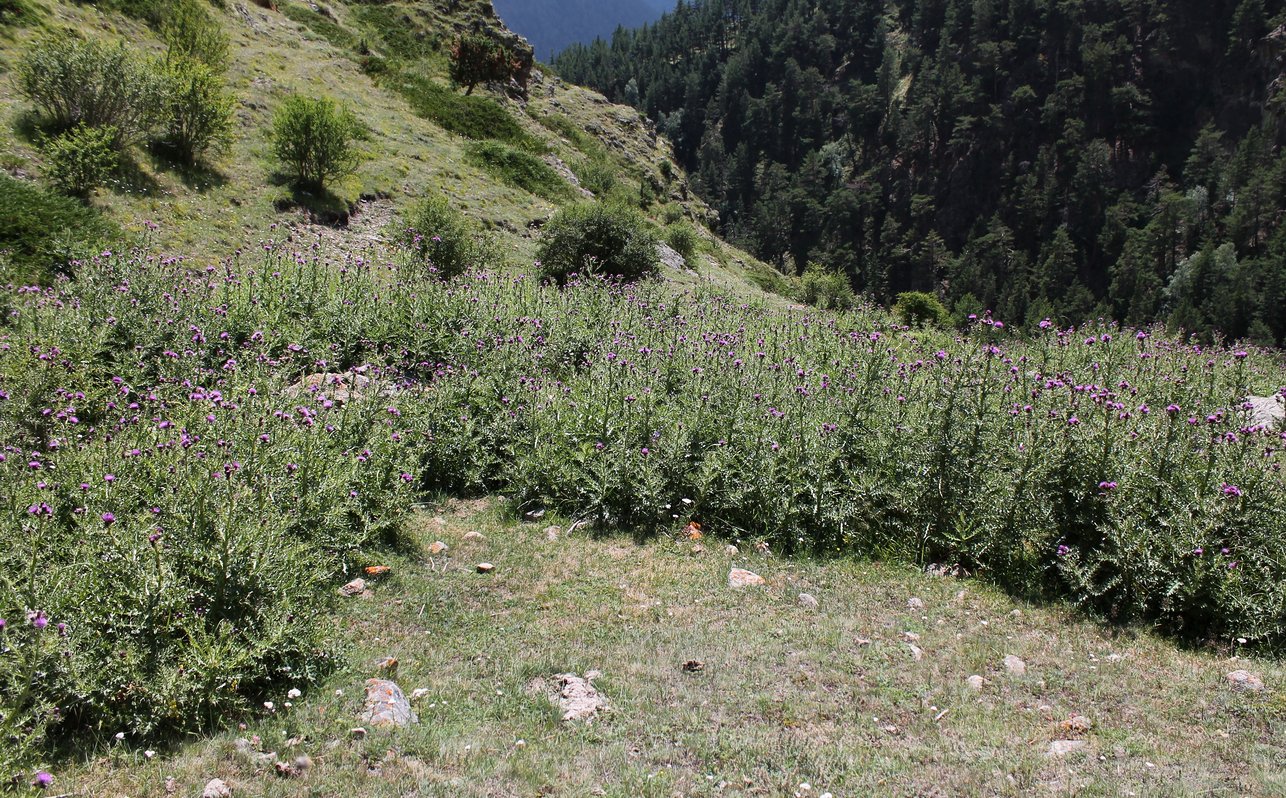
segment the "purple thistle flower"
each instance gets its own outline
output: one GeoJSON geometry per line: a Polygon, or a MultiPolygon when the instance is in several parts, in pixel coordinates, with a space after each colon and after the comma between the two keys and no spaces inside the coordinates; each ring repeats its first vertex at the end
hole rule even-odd
{"type": "Polygon", "coordinates": [[[43,770],[37,772],[32,782],[32,786],[38,789],[44,789],[52,785],[53,781],[53,776],[49,773],[43,770]]]}
{"type": "Polygon", "coordinates": [[[1057,557],[1063,557],[1070,553],[1070,548],[1066,545],[1060,544],[1057,548],[1057,557]]]}
{"type": "Polygon", "coordinates": [[[116,519],[113,513],[107,512],[102,514],[101,519],[105,527],[113,524],[116,519]]]}
{"type": "Polygon", "coordinates": [[[1222,492],[1225,496],[1232,497],[1240,497],[1243,495],[1243,491],[1236,485],[1224,482],[1222,486],[1222,492]]]}

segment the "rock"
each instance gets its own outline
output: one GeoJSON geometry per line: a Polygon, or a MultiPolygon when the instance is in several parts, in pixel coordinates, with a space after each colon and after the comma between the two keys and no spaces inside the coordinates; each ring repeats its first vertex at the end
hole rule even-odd
{"type": "Polygon", "coordinates": [[[304,773],[312,764],[312,759],[305,754],[299,756],[289,763],[281,761],[275,763],[276,772],[282,777],[291,778],[302,776],[304,773]]]}
{"type": "Polygon", "coordinates": [[[200,798],[232,798],[233,793],[231,789],[225,782],[217,778],[209,780],[205,786],[200,798]]]}
{"type": "Polygon", "coordinates": [[[256,767],[266,767],[278,760],[275,752],[264,753],[257,750],[256,746],[249,740],[240,738],[235,741],[234,746],[238,758],[250,765],[256,767]]]}
{"type": "Polygon", "coordinates": [[[365,737],[368,731],[363,727],[355,727],[349,730],[350,735],[356,739],[360,739],[365,737]]]}
{"type": "Polygon", "coordinates": [[[1003,661],[1003,664],[1006,670],[1012,675],[1021,676],[1026,674],[1026,663],[1020,658],[1014,655],[1006,655],[1003,661]]]}
{"type": "Polygon", "coordinates": [[[912,597],[907,600],[907,607],[912,610],[918,611],[923,610],[925,606],[923,600],[917,597],[912,597]]]}
{"type": "Polygon", "coordinates": [[[400,663],[396,657],[389,656],[381,660],[377,665],[377,669],[386,673],[390,678],[395,677],[400,663]]]}
{"type": "Polygon", "coordinates": [[[921,637],[919,634],[908,631],[904,631],[903,634],[903,638],[906,642],[915,643],[920,641],[921,637]]]}
{"type": "Polygon", "coordinates": [[[747,570],[739,568],[733,568],[729,573],[728,580],[729,586],[733,588],[740,588],[752,586],[763,586],[767,582],[759,575],[747,570]]]}
{"type": "Polygon", "coordinates": [[[481,562],[476,567],[476,572],[483,574],[488,574],[494,572],[496,568],[494,564],[487,562],[481,562]]]}
{"type": "Polygon", "coordinates": [[[606,709],[607,705],[606,698],[592,686],[591,681],[596,674],[592,670],[584,678],[571,674],[559,674],[554,677],[557,685],[556,701],[563,712],[562,721],[588,720],[601,710],[606,709]]]}
{"type": "Polygon", "coordinates": [[[686,261],[682,255],[665,243],[657,243],[657,256],[663,267],[679,271],[687,270],[687,265],[686,261]]]}
{"type": "Polygon", "coordinates": [[[463,536],[463,540],[472,542],[473,541],[480,541],[485,540],[485,536],[481,533],[476,531],[470,531],[463,536]]]}
{"type": "Polygon", "coordinates": [[[443,553],[447,551],[449,547],[443,541],[436,541],[430,545],[429,550],[430,554],[435,556],[443,553]]]}
{"type": "Polygon", "coordinates": [[[1086,733],[1092,729],[1092,721],[1085,716],[1077,713],[1073,713],[1064,721],[1060,725],[1064,730],[1075,733],[1086,733]]]}
{"type": "Polygon", "coordinates": [[[705,552],[705,547],[700,544],[694,544],[690,550],[692,555],[699,555],[705,552]]]}
{"type": "Polygon", "coordinates": [[[988,683],[988,680],[979,675],[971,675],[966,681],[968,688],[975,692],[981,692],[988,683]]]}
{"type": "Polygon", "coordinates": [[[724,549],[726,555],[731,556],[736,556],[739,554],[739,550],[737,546],[729,544],[724,549]]]}
{"type": "Polygon", "coordinates": [[[410,702],[416,702],[429,695],[432,692],[427,688],[416,688],[410,696],[410,702]]]}
{"type": "Polygon", "coordinates": [[[915,661],[919,661],[923,660],[923,650],[914,644],[907,644],[915,661]]]}
{"type": "Polygon", "coordinates": [[[1081,740],[1055,740],[1050,742],[1047,752],[1047,755],[1051,757],[1060,757],[1065,756],[1073,752],[1084,749],[1088,747],[1088,742],[1081,740]]]}
{"type": "Polygon", "coordinates": [[[809,609],[817,609],[819,606],[819,602],[817,598],[810,594],[806,593],[801,593],[798,597],[798,603],[803,607],[809,609]]]}
{"type": "Polygon", "coordinates": [[[1246,400],[1250,422],[1254,425],[1261,425],[1271,429],[1275,429],[1286,421],[1286,402],[1277,396],[1267,397],[1250,396],[1246,400]]]}
{"type": "Polygon", "coordinates": [[[1236,670],[1227,674],[1225,678],[1231,688],[1237,692],[1261,692],[1264,688],[1264,683],[1260,677],[1246,670],[1236,670]]]}
{"type": "Polygon", "coordinates": [[[370,679],[366,681],[364,706],[362,719],[373,727],[402,727],[419,721],[402,689],[394,682],[383,679],[370,679]]]}
{"type": "Polygon", "coordinates": [[[871,640],[866,638],[858,637],[854,640],[859,647],[869,647],[871,644],[871,640]]]}
{"type": "Polygon", "coordinates": [[[343,596],[352,596],[361,595],[366,589],[366,583],[364,579],[360,578],[356,578],[339,588],[339,593],[343,596]]]}
{"type": "Polygon", "coordinates": [[[545,539],[549,542],[555,542],[559,539],[561,532],[561,527],[551,525],[544,530],[545,539]]]}
{"type": "Polygon", "coordinates": [[[702,672],[705,668],[704,662],[699,660],[689,660],[683,664],[682,668],[683,672],[692,673],[702,672]]]}

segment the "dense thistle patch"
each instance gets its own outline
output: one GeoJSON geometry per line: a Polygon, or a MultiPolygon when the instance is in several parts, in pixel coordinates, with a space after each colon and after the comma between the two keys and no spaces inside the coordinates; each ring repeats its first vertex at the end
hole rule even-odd
{"type": "Polygon", "coordinates": [[[75,282],[10,290],[0,340],[0,532],[4,537],[0,617],[35,612],[69,625],[68,637],[6,638],[0,657],[0,694],[11,740],[58,720],[145,735],[245,707],[260,690],[314,677],[327,660],[319,622],[333,588],[369,547],[392,534],[417,489],[500,490],[521,503],[591,518],[604,528],[657,531],[695,520],[714,533],[766,536],[783,549],[955,563],[1024,595],[1063,596],[1120,620],[1147,619],[1183,636],[1281,647],[1286,640],[1286,491],[1281,472],[1284,433],[1251,424],[1242,403],[1249,393],[1279,389],[1286,377],[1277,355],[1194,344],[1110,325],[1046,331],[1028,342],[985,315],[962,334],[907,329],[870,308],[844,315],[773,309],[703,289],[676,298],[656,283],[630,286],[574,281],[561,290],[530,277],[472,273],[445,282],[410,264],[372,263],[364,252],[328,262],[316,244],[269,240],[258,253],[204,268],[140,253],[102,256],[78,265],[75,282]]]}

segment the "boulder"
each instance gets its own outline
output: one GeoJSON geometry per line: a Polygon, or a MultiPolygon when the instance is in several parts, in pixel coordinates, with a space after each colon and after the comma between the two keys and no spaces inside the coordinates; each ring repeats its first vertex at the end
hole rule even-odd
{"type": "Polygon", "coordinates": [[[740,588],[754,586],[762,586],[766,584],[766,580],[762,577],[748,570],[739,568],[734,568],[729,572],[728,579],[728,583],[731,588],[740,588]]]}
{"type": "Polygon", "coordinates": [[[395,728],[417,723],[418,719],[402,689],[395,683],[389,680],[372,678],[366,681],[364,706],[361,719],[373,727],[395,728]]]}

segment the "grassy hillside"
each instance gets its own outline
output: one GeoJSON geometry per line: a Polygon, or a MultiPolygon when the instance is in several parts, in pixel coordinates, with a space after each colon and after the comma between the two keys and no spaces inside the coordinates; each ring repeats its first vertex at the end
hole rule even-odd
{"type": "MultiPolygon", "coordinates": [[[[198,168],[177,168],[156,152],[138,147],[109,185],[92,196],[91,204],[128,231],[142,232],[147,221],[160,226],[149,237],[165,249],[211,260],[258,239],[271,224],[318,221],[342,227],[354,211],[369,209],[390,217],[425,195],[440,195],[500,238],[506,262],[513,267],[530,267],[537,230],[559,204],[580,198],[574,173],[593,173],[599,191],[640,206],[660,224],[680,219],[700,224],[709,212],[688,191],[665,140],[656,137],[635,111],[540,73],[534,74],[529,101],[515,101],[495,91],[466,98],[446,81],[446,50],[458,31],[500,25],[488,2],[367,3],[311,3],[286,0],[269,9],[248,3],[209,8],[230,40],[229,84],[237,102],[235,135],[229,152],[198,168]],[[366,157],[356,173],[332,187],[326,196],[301,195],[288,186],[272,160],[269,138],[273,115],[283,98],[292,93],[332,97],[357,113],[370,134],[359,145],[366,157]],[[513,158],[532,165],[552,187],[541,191],[514,174],[513,158]],[[523,151],[515,157],[496,156],[498,144],[523,151]]],[[[40,181],[45,168],[27,103],[15,92],[15,66],[35,41],[53,34],[126,42],[155,55],[163,50],[155,29],[138,16],[113,9],[134,6],[25,0],[29,9],[0,32],[0,115],[18,134],[0,140],[0,166],[19,179],[40,181]]],[[[769,269],[707,236],[710,262],[702,277],[724,284],[743,285],[749,269],[770,283],[775,277],[769,269]]],[[[694,275],[675,273],[676,280],[692,280],[694,275]]]]}

